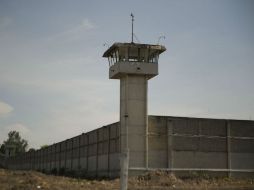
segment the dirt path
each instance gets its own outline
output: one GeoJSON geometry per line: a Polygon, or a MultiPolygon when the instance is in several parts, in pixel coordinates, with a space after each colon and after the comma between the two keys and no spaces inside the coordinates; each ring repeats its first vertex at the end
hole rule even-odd
{"type": "MultiPolygon", "coordinates": [[[[59,176],[46,175],[38,172],[32,171],[16,171],[6,170],[0,169],[0,190],[37,190],[39,189],[48,190],[110,190],[119,189],[119,179],[111,180],[95,180],[77,179],[59,176]]],[[[238,180],[229,178],[211,179],[198,178],[186,179],[179,179],[172,175],[162,172],[158,171],[156,172],[149,173],[142,176],[134,177],[129,179],[129,189],[138,190],[167,190],[165,189],[184,190],[191,189],[196,190],[207,189],[211,190],[220,189],[225,190],[238,189],[242,189],[246,190],[252,189],[254,190],[254,179],[238,179],[238,180]]]]}

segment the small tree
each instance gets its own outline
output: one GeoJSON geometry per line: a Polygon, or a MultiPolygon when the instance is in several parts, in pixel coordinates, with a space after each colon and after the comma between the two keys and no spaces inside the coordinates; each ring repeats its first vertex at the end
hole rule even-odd
{"type": "Polygon", "coordinates": [[[28,151],[28,152],[35,151],[37,151],[33,148],[30,148],[28,151]]]}
{"type": "Polygon", "coordinates": [[[3,154],[5,154],[5,145],[3,144],[1,144],[0,149],[0,155],[3,154]]]}
{"type": "Polygon", "coordinates": [[[15,154],[18,154],[26,152],[27,147],[28,149],[28,144],[27,140],[21,138],[20,134],[18,133],[20,132],[14,131],[10,131],[8,134],[8,139],[5,141],[3,143],[1,147],[1,151],[3,150],[4,151],[3,154],[5,151],[7,147],[8,149],[8,146],[13,146],[15,149],[15,154]],[[5,147],[2,148],[2,146],[3,146],[5,147]]]}
{"type": "Polygon", "coordinates": [[[41,149],[46,148],[50,145],[48,145],[44,144],[46,145],[41,145],[40,149],[41,147],[41,149]]]}

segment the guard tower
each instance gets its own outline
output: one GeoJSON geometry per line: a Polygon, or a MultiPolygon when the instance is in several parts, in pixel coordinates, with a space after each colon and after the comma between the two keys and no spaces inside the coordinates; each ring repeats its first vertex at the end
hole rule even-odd
{"type": "Polygon", "coordinates": [[[120,147],[121,153],[129,153],[129,168],[148,168],[148,129],[147,122],[148,124],[147,107],[147,81],[152,78],[158,75],[158,59],[160,54],[166,50],[165,46],[158,45],[142,44],[133,43],[114,43],[102,56],[108,58],[109,66],[109,79],[120,79],[120,147]]]}

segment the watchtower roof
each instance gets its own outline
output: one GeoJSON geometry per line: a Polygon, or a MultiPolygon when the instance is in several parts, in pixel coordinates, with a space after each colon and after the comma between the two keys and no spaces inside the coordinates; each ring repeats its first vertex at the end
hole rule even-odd
{"type": "Polygon", "coordinates": [[[117,42],[115,43],[104,52],[103,57],[109,57],[114,50],[115,52],[115,49],[124,48],[136,48],[145,49],[149,49],[153,51],[158,53],[159,54],[165,51],[167,49],[164,46],[160,45],[145,44],[131,43],[121,43],[117,42]]]}

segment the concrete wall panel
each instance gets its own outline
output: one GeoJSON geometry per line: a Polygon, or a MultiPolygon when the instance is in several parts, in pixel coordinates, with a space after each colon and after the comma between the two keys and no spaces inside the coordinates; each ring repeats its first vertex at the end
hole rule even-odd
{"type": "Polygon", "coordinates": [[[80,165],[82,170],[87,170],[87,158],[85,157],[81,157],[80,160],[80,165]]]}
{"type": "Polygon", "coordinates": [[[88,145],[88,156],[93,156],[97,154],[97,144],[92,144],[88,145]]]}
{"type": "Polygon", "coordinates": [[[128,147],[131,150],[137,152],[135,151],[139,151],[143,152],[145,148],[145,141],[144,136],[138,135],[132,135],[131,140],[128,144],[129,144],[128,147]]]}
{"type": "Polygon", "coordinates": [[[74,158],[72,161],[72,170],[76,170],[80,169],[79,163],[79,159],[78,158],[74,158]]]}
{"type": "Polygon", "coordinates": [[[56,146],[56,152],[60,152],[60,149],[61,143],[57,143],[56,146]]]}
{"type": "Polygon", "coordinates": [[[78,147],[72,150],[72,158],[78,158],[79,156],[79,148],[78,147]]]}
{"type": "Polygon", "coordinates": [[[74,137],[73,140],[73,148],[75,148],[79,147],[80,136],[76,136],[78,137],[74,137]]]}
{"type": "Polygon", "coordinates": [[[88,134],[82,134],[80,138],[80,146],[84,146],[88,144],[88,134]]]}
{"type": "Polygon", "coordinates": [[[103,126],[103,140],[105,141],[109,139],[109,126],[105,126],[104,128],[103,126]]]}
{"type": "Polygon", "coordinates": [[[117,125],[113,124],[115,125],[111,125],[110,128],[110,138],[116,138],[118,136],[117,129],[117,125]]]}
{"type": "Polygon", "coordinates": [[[101,171],[107,171],[108,169],[108,155],[102,155],[98,156],[98,169],[99,173],[101,171]]]}
{"type": "Polygon", "coordinates": [[[174,168],[215,168],[219,169],[219,168],[223,169],[227,168],[227,155],[226,153],[218,152],[211,152],[205,153],[205,152],[185,151],[175,151],[173,155],[174,155],[173,160],[173,164],[174,168]]]}
{"type": "Polygon", "coordinates": [[[110,153],[114,153],[117,152],[117,140],[115,139],[111,140],[110,141],[110,153]]]}
{"type": "Polygon", "coordinates": [[[227,150],[227,139],[225,138],[214,138],[200,137],[199,140],[199,151],[204,152],[226,152],[227,150]]]}
{"type": "Polygon", "coordinates": [[[181,119],[177,120],[174,120],[173,123],[173,134],[186,134],[197,135],[199,132],[199,127],[198,120],[194,119],[195,120],[187,119],[181,119]]]}
{"type": "Polygon", "coordinates": [[[72,139],[68,139],[66,142],[67,150],[73,149],[72,148],[72,139]]]}
{"type": "Polygon", "coordinates": [[[55,163],[55,167],[59,172],[60,166],[60,161],[58,159],[55,163]]]}
{"type": "Polygon", "coordinates": [[[168,166],[168,158],[167,151],[165,150],[150,150],[149,153],[149,157],[148,162],[149,162],[148,164],[150,168],[167,168],[168,166]]]}
{"type": "Polygon", "coordinates": [[[231,153],[231,168],[234,169],[254,169],[254,153],[231,153]]]}
{"type": "Polygon", "coordinates": [[[167,119],[164,117],[160,117],[150,116],[148,119],[148,124],[149,122],[148,129],[149,133],[152,134],[165,134],[163,135],[167,134],[167,119]]]}
{"type": "Polygon", "coordinates": [[[66,141],[62,141],[61,144],[61,151],[66,150],[66,141]]]}
{"type": "Polygon", "coordinates": [[[98,132],[98,140],[99,142],[104,140],[104,134],[103,136],[104,130],[105,129],[101,128],[97,130],[98,132]]]}
{"type": "Polygon", "coordinates": [[[88,146],[83,147],[85,146],[81,147],[80,148],[80,157],[87,157],[88,155],[88,146]]]}
{"type": "Polygon", "coordinates": [[[200,119],[199,122],[200,131],[200,135],[217,136],[226,136],[227,134],[226,122],[225,120],[221,120],[205,119],[200,119]]]}
{"type": "Polygon", "coordinates": [[[66,169],[71,169],[71,161],[72,163],[71,159],[67,159],[66,162],[66,169]]]}
{"type": "Polygon", "coordinates": [[[89,136],[88,137],[88,142],[89,144],[93,144],[97,142],[98,138],[97,140],[97,130],[95,130],[88,133],[89,136]]]}
{"type": "Polygon", "coordinates": [[[109,164],[110,162],[110,170],[112,171],[116,170],[120,170],[120,154],[118,153],[114,153],[116,154],[110,154],[109,156],[110,160],[109,164]]]}
{"type": "Polygon", "coordinates": [[[61,154],[61,158],[62,158],[60,164],[60,168],[65,168],[65,162],[64,155],[66,154],[61,154]],[[64,157],[62,157],[62,156],[63,156],[64,157]]]}
{"type": "Polygon", "coordinates": [[[231,120],[233,121],[230,121],[231,128],[230,132],[231,136],[240,137],[254,137],[254,122],[252,121],[237,121],[231,120]]]}
{"type": "Polygon", "coordinates": [[[96,171],[97,169],[97,160],[96,156],[91,156],[89,157],[88,158],[88,171],[96,171]]]}
{"type": "Polygon", "coordinates": [[[51,172],[52,170],[53,169],[57,168],[56,161],[52,161],[51,164],[51,172]]]}
{"type": "Polygon", "coordinates": [[[231,152],[246,153],[254,153],[254,139],[231,139],[231,152]]]}
{"type": "Polygon", "coordinates": [[[145,163],[144,150],[143,152],[141,151],[133,151],[129,152],[129,167],[145,167],[145,163]]]}
{"type": "Polygon", "coordinates": [[[149,150],[165,150],[165,151],[167,150],[168,142],[167,136],[163,135],[165,136],[157,135],[159,136],[149,136],[148,144],[149,146],[149,150]]]}
{"type": "Polygon", "coordinates": [[[67,150],[66,153],[66,159],[71,159],[72,157],[72,150],[67,150]]]}
{"type": "Polygon", "coordinates": [[[174,136],[173,139],[173,149],[179,151],[197,151],[199,147],[199,137],[189,137],[185,136],[187,137],[179,136],[174,136]]]}

